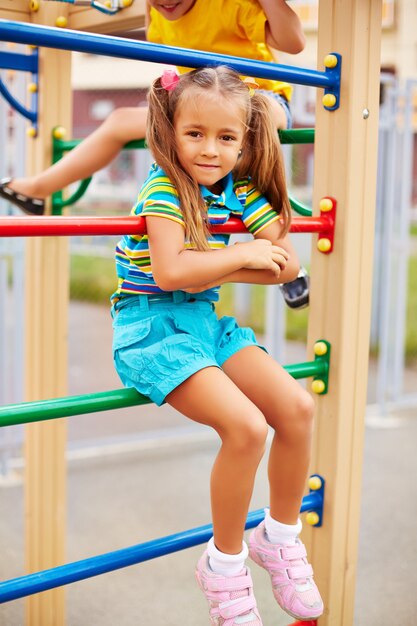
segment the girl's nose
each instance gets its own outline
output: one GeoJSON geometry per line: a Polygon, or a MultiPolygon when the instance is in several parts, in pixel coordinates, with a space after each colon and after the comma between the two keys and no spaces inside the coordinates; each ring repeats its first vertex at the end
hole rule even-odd
{"type": "Polygon", "coordinates": [[[212,156],[217,156],[218,153],[217,148],[216,142],[217,141],[208,139],[204,143],[201,148],[201,154],[205,156],[214,157],[212,156]]]}

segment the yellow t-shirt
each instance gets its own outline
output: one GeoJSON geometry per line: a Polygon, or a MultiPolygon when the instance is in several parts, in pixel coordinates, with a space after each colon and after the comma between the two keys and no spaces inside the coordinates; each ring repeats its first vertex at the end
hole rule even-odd
{"type": "MultiPolygon", "coordinates": [[[[152,7],[150,11],[150,23],[147,34],[148,41],[167,45],[223,54],[268,62],[274,62],[274,57],[265,42],[265,25],[267,18],[261,7],[255,0],[197,0],[191,9],[183,16],[177,20],[171,21],[167,20],[152,7]]],[[[292,92],[292,87],[285,82],[256,78],[260,88],[283,94],[289,102],[292,92]]],[[[183,73],[191,68],[178,68],[183,73]]]]}

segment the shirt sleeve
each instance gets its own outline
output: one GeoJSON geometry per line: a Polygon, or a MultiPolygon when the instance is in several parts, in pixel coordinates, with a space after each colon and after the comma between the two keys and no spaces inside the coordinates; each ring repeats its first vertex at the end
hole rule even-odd
{"type": "Polygon", "coordinates": [[[181,209],[178,195],[173,185],[167,177],[157,177],[159,178],[150,179],[139,195],[138,201],[131,211],[132,214],[145,217],[150,216],[161,217],[169,219],[178,223],[184,227],[184,221],[181,209]]]}
{"type": "Polygon", "coordinates": [[[257,44],[265,44],[265,27],[267,20],[267,18],[261,6],[252,0],[242,0],[238,4],[236,22],[244,37],[257,44]]]}
{"type": "Polygon", "coordinates": [[[250,181],[247,190],[246,202],[243,211],[242,220],[250,233],[255,235],[271,224],[279,219],[279,214],[272,207],[268,201],[250,181]]]}

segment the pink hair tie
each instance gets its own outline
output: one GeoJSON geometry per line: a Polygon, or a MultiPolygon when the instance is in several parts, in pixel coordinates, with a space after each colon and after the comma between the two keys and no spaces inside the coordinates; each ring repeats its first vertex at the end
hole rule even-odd
{"type": "Polygon", "coordinates": [[[162,75],[160,81],[163,88],[168,91],[172,91],[176,86],[179,80],[179,75],[173,70],[165,70],[162,75]]]}

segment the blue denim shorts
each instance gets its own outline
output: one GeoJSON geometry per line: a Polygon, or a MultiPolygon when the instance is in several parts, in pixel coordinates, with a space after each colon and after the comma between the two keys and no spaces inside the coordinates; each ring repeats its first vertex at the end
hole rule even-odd
{"type": "Polygon", "coordinates": [[[263,94],[277,101],[281,105],[284,110],[286,116],[287,122],[287,129],[292,128],[292,115],[289,104],[288,100],[281,94],[267,90],[263,89],[259,89],[258,92],[263,94]]]}
{"type": "Polygon", "coordinates": [[[259,345],[251,328],[241,328],[233,317],[218,318],[211,302],[183,292],[174,292],[157,296],[129,296],[121,299],[112,309],[114,334],[113,339],[113,356],[116,370],[125,387],[133,387],[159,405],[163,404],[167,395],[196,372],[207,367],[222,367],[223,363],[238,351],[248,346],[259,345]]]}

